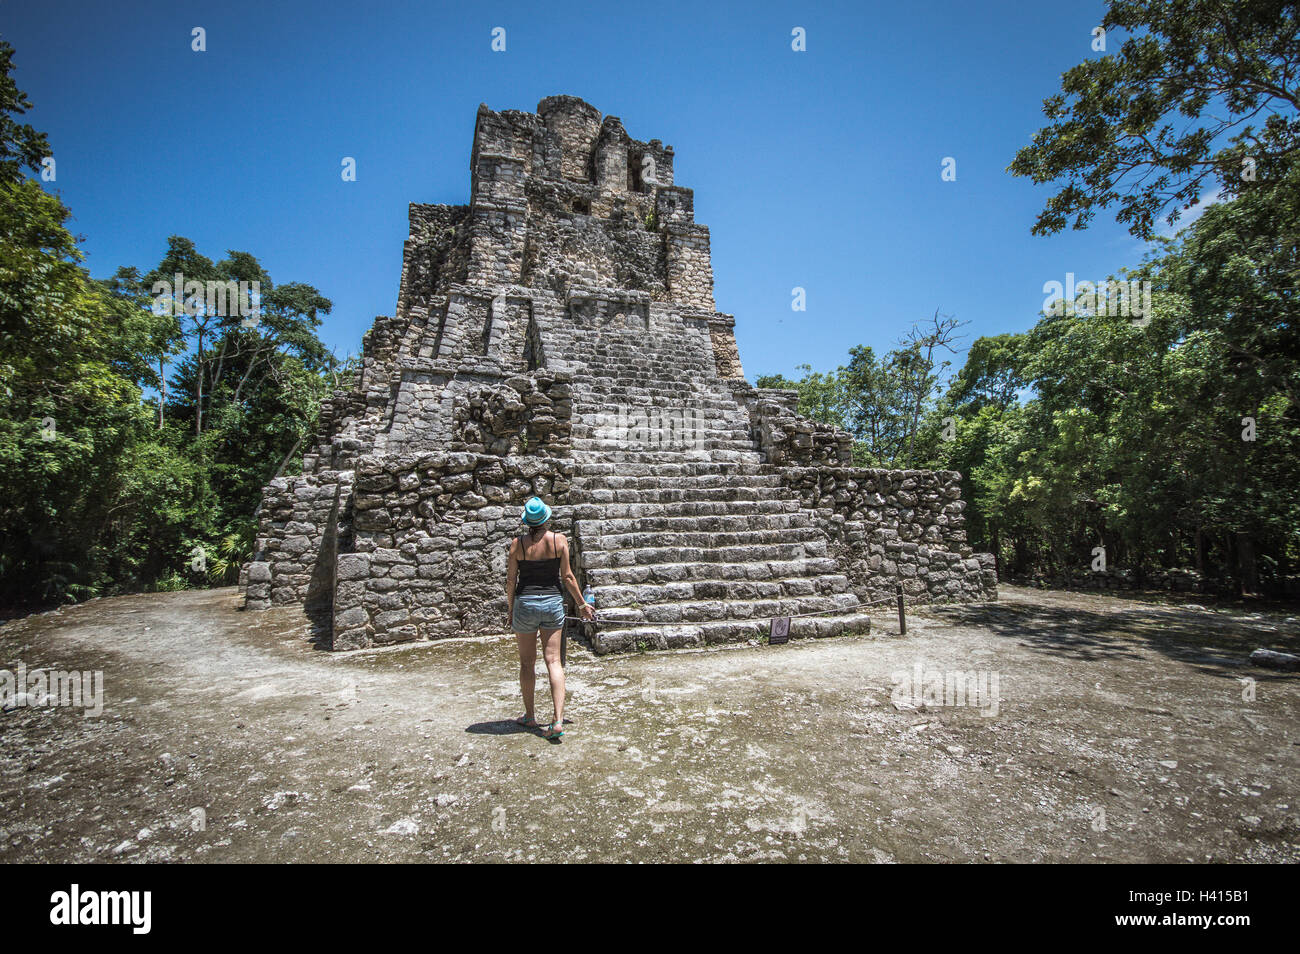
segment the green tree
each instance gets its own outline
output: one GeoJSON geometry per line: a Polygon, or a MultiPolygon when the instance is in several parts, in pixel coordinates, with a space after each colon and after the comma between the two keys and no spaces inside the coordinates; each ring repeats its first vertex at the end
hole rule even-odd
{"type": "Polygon", "coordinates": [[[841,428],[854,436],[854,462],[860,466],[885,467],[908,467],[932,454],[926,451],[937,435],[923,432],[950,362],[940,359],[941,351],[951,352],[959,322],[937,313],[929,323],[917,323],[896,349],[879,359],[870,346],[854,346],[849,353],[849,362],[832,372],[816,372],[807,364],[798,366],[805,375],[795,382],[778,375],[759,376],[756,386],[791,389],[799,393],[798,411],[806,417],[841,428]]]}
{"type": "Polygon", "coordinates": [[[23,168],[38,172],[42,159],[50,155],[50,148],[45,134],[38,132],[30,125],[19,121],[20,117],[28,112],[31,105],[25,93],[19,90],[11,75],[14,47],[0,39],[0,184],[17,184],[23,177],[23,168]]]}
{"type": "Polygon", "coordinates": [[[147,369],[135,347],[151,337],[150,318],[107,294],[78,264],[82,256],[64,225],[69,212],[32,179],[0,185],[0,533],[0,597],[9,602],[87,594],[100,582],[100,573],[82,559],[88,542],[98,539],[110,518],[123,481],[118,462],[149,422],[136,381],[147,369]]]}
{"type": "Polygon", "coordinates": [[[30,105],[9,76],[13,49],[0,45],[0,605],[34,605],[132,589],[202,584],[203,574],[188,569],[195,547],[202,547],[213,578],[228,583],[252,546],[252,515],[264,483],[286,467],[315,427],[321,400],[340,383],[342,369],[315,334],[331,303],[309,284],[274,284],[251,253],[235,252],[215,263],[182,237],[172,237],[162,262],[148,274],[124,266],[110,280],[94,281],[80,265],[82,256],[66,225],[70,212],[22,170],[36,171],[49,149],[44,137],[18,120],[30,105]],[[185,299],[185,288],[160,297],[153,284],[180,271],[190,281],[257,281],[262,287],[260,318],[254,325],[237,312],[185,299]]]}
{"type": "Polygon", "coordinates": [[[1084,229],[1098,211],[1119,203],[1116,218],[1142,239],[1150,239],[1162,214],[1171,225],[1182,212],[1213,191],[1229,199],[1258,187],[1272,192],[1294,163],[1300,124],[1300,7],[1284,0],[1112,0],[1100,26],[1128,33],[1118,50],[1075,66],[1063,75],[1061,92],[1044,101],[1044,114],[1052,122],[1019,151],[1008,169],[1037,183],[1064,182],[1036,219],[1033,234],[1053,234],[1068,225],[1084,229]]]}
{"type": "Polygon", "coordinates": [[[1195,565],[1231,577],[1243,591],[1256,590],[1262,572],[1276,580],[1295,564],[1297,511],[1285,488],[1296,480],[1300,347],[1295,326],[1300,200],[1300,13],[1295,4],[1266,0],[1247,4],[1210,0],[1113,0],[1102,26],[1130,33],[1117,51],[1074,67],[1062,78],[1062,93],[1044,101],[1049,124],[1013,160],[1011,172],[1060,185],[1032,227],[1037,235],[1086,226],[1098,210],[1119,203],[1116,218],[1139,237],[1150,239],[1161,216],[1171,224],[1198,200],[1213,200],[1198,220],[1136,273],[1156,287],[1160,319],[1138,337],[1109,321],[1041,323],[1033,334],[1035,353],[1025,370],[1054,429],[1043,430],[1034,488],[1075,486],[1074,500],[1093,509],[1088,518],[1129,549],[1133,564],[1184,561],[1190,548],[1195,565]],[[1257,440],[1241,440],[1247,418],[1259,423],[1257,440]],[[1084,447],[1090,456],[1070,465],[1067,449],[1084,447]]]}
{"type": "Polygon", "coordinates": [[[846,396],[840,374],[815,372],[809,364],[802,364],[796,368],[804,373],[799,380],[790,380],[781,375],[759,376],[756,380],[756,387],[798,391],[798,412],[808,418],[843,429],[848,429],[846,396]]]}

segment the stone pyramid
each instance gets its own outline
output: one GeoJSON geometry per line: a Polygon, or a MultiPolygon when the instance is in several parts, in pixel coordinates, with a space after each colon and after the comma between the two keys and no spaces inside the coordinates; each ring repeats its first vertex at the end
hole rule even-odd
{"type": "Polygon", "coordinates": [[[304,456],[302,476],[275,479],[264,491],[256,553],[241,575],[248,608],[301,602],[338,649],[506,630],[505,559],[523,501],[536,493],[555,507],[557,529],[569,535],[580,582],[593,588],[601,623],[586,632],[596,652],[708,644],[763,636],[774,617],[790,616],[792,638],[868,630],[867,604],[892,596],[900,582],[912,602],[995,599],[997,582],[989,554],[973,555],[966,544],[958,473],[852,468],[848,434],[797,416],[795,392],[753,388],[743,379],[732,317],[714,308],[709,229],[694,222],[692,190],[674,184],[672,146],[631,139],[620,121],[569,95],[544,98],[535,113],[479,107],[474,131],[469,205],[411,205],[396,315],[378,318],[365,339],[355,387],[337,393],[322,409],[319,444],[304,456]]]}

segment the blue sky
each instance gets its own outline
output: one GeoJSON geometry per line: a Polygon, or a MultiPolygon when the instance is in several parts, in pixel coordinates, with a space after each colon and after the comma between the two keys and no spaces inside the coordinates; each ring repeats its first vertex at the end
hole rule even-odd
{"type": "Polygon", "coordinates": [[[335,303],[320,334],[341,355],[354,351],[375,316],[394,311],[409,202],[467,202],[471,138],[477,106],[532,110],[545,95],[571,93],[622,119],[630,135],[674,145],[676,182],[695,189],[696,220],[711,227],[718,309],[733,314],[746,374],[794,373],[798,364],[833,369],[856,343],[884,349],[937,309],[969,322],[968,337],[1028,329],[1037,319],[1047,281],[1100,280],[1140,261],[1145,246],[1101,215],[1089,230],[1035,239],[1029,229],[1051,190],[1008,175],[1006,165],[1042,124],[1041,101],[1058,90],[1060,73],[1088,56],[1103,3],[658,3],[654,4],[490,3],[51,2],[24,5],[0,0],[0,34],[16,47],[16,80],[36,105],[27,120],[48,133],[58,167],[55,189],[72,210],[92,274],[103,278],[125,263],[147,269],[159,262],[168,234],[185,234],[213,259],[234,248],[256,254],[276,281],[311,282],[335,303]],[[357,158],[357,182],[341,181],[342,157],[357,158]],[[794,286],[806,288],[807,312],[790,310],[794,286]],[[205,28],[207,52],[191,51],[191,29],[205,28]],[[806,29],[807,52],[791,51],[792,28],[806,29]],[[507,51],[491,51],[491,30],[505,27],[507,51]],[[956,159],[957,181],[941,181],[943,158],[956,159]]]}

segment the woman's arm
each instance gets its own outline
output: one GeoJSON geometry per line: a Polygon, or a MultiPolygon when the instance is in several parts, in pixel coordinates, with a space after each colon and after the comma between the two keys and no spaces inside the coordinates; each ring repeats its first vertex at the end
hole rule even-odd
{"type": "Polygon", "coordinates": [[[512,624],[513,620],[513,611],[514,593],[517,577],[517,561],[516,546],[517,540],[512,540],[508,550],[508,565],[505,589],[505,595],[508,611],[508,622],[512,624]]]}
{"type": "Polygon", "coordinates": [[[584,618],[593,620],[595,616],[594,610],[584,599],[576,576],[571,569],[567,539],[565,536],[556,534],[559,538],[558,552],[562,578],[562,582],[568,589],[584,618]]]}

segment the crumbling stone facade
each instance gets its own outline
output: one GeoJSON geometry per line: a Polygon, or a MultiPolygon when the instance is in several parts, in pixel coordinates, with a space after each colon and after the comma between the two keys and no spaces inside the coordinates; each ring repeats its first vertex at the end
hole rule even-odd
{"type": "Polygon", "coordinates": [[[557,529],[570,535],[580,583],[592,586],[602,623],[588,633],[597,652],[706,644],[763,635],[772,617],[792,616],[792,637],[864,631],[870,626],[866,603],[891,595],[899,582],[915,602],[996,598],[991,560],[966,546],[958,474],[853,468],[849,435],[798,416],[794,392],[752,388],[744,379],[731,316],[715,310],[709,229],[694,221],[693,191],[673,183],[673,147],[631,139],[620,121],[571,96],[543,99],[536,112],[479,110],[474,131],[469,205],[412,205],[395,317],[379,317],[365,339],[356,382],[323,406],[319,443],[304,456],[302,476],[274,480],[264,491],[257,551],[241,576],[248,608],[302,602],[329,628],[335,650],[503,630],[506,613],[503,588],[509,539],[519,532],[519,507],[535,493],[555,507],[557,529]]]}

